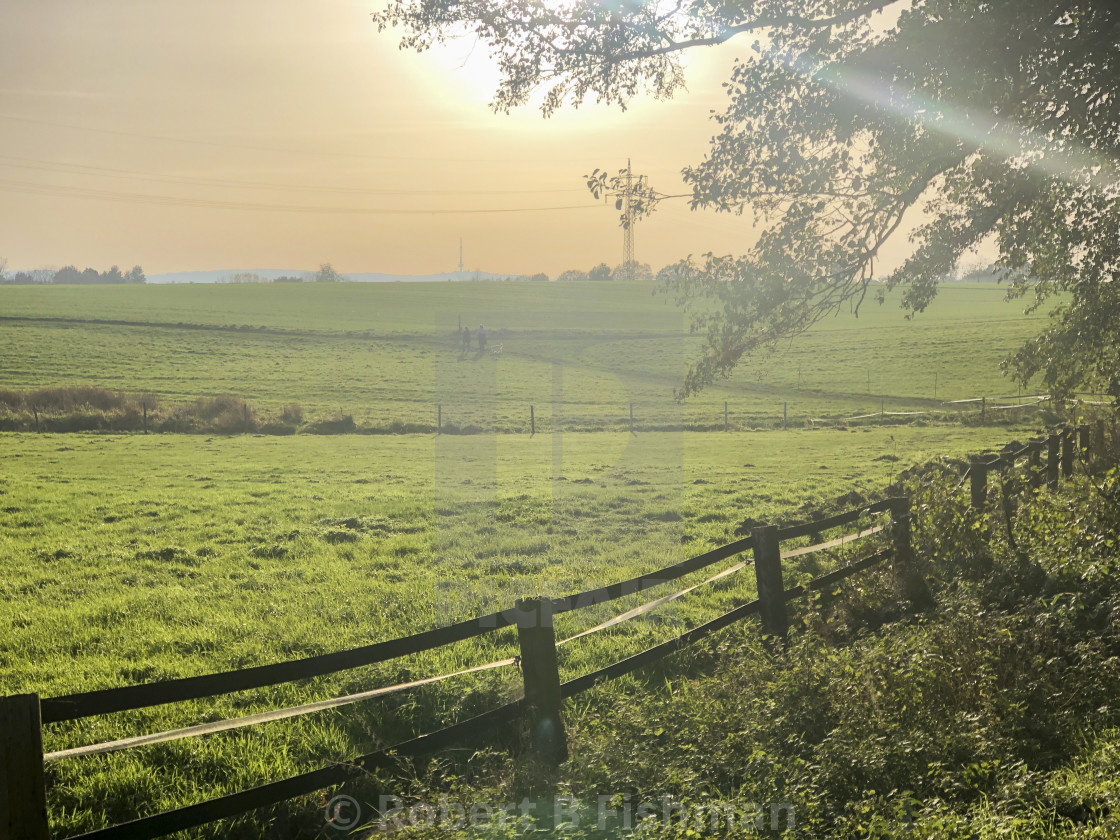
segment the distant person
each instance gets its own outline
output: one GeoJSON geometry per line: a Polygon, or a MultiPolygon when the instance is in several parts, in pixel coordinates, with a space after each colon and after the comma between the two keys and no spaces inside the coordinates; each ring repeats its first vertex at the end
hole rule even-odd
{"type": "Polygon", "coordinates": [[[486,349],[486,340],[487,342],[486,333],[484,328],[481,324],[478,330],[478,337],[479,353],[484,353],[486,349]]]}

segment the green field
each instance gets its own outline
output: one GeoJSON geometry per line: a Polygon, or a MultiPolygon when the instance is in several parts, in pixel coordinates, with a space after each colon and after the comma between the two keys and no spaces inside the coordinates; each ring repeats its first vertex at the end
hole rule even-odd
{"type": "MultiPolygon", "coordinates": [[[[0,288],[0,390],[88,384],[176,401],[232,392],[265,412],[299,402],[309,417],[348,414],[370,429],[394,421],[432,424],[437,404],[446,423],[474,424],[481,434],[235,436],[0,433],[0,691],[53,695],[280,661],[387,639],[511,605],[518,596],[563,594],[648,572],[730,540],[755,521],[800,521],[844,494],[877,499],[904,466],[939,456],[964,454],[1028,437],[1047,417],[1034,411],[987,425],[948,423],[812,427],[807,418],[933,406],[933,373],[941,400],[1008,392],[998,361],[1046,321],[1025,317],[992,286],[948,287],[930,314],[906,322],[897,308],[870,306],[857,321],[844,314],[683,406],[671,400],[685,363],[701,346],[671,307],[648,287],[595,284],[473,284],[0,288]],[[461,357],[453,342],[460,315],[466,325],[484,324],[503,354],[461,357]],[[729,402],[732,432],[684,430],[722,428],[724,400],[729,402]],[[539,433],[528,436],[528,405],[536,407],[539,433]],[[637,434],[627,431],[629,402],[634,402],[637,434]],[[790,429],[779,429],[784,402],[789,402],[790,429]]],[[[340,709],[234,733],[49,764],[50,805],[57,832],[66,835],[250,786],[355,755],[495,705],[518,693],[519,674],[506,668],[340,709]]],[[[48,727],[45,749],[52,750],[254,712],[432,675],[512,655],[513,634],[503,633],[319,680],[48,727]]],[[[572,677],[647,646],[754,596],[751,576],[739,574],[658,611],[658,621],[632,622],[561,649],[562,676],[572,677]]],[[[562,617],[559,634],[578,632],[637,602],[635,598],[562,617]]],[[[322,828],[317,803],[303,800],[280,811],[293,824],[268,836],[297,836],[302,818],[322,828]]],[[[261,837],[268,814],[203,835],[261,837]]],[[[807,556],[794,575],[840,562],[840,553],[807,556]]]]}
{"type": "Polygon", "coordinates": [[[928,312],[908,322],[896,304],[866,303],[858,319],[843,312],[681,406],[672,400],[686,363],[697,356],[703,339],[689,334],[685,318],[647,284],[465,283],[457,284],[351,284],[0,288],[0,386],[20,389],[79,384],[150,393],[171,402],[223,394],[237,395],[265,414],[298,402],[308,419],[350,414],[359,426],[382,430],[394,423],[435,426],[439,404],[445,425],[503,431],[528,431],[531,405],[540,428],[605,429],[628,424],[631,402],[639,427],[723,428],[725,400],[731,428],[773,427],[786,414],[797,425],[811,418],[939,408],[941,401],[1018,393],[1000,372],[999,362],[1047,323],[1044,316],[1023,316],[1023,302],[1006,303],[1002,288],[992,285],[947,285],[928,312]],[[503,354],[462,355],[456,334],[460,321],[473,329],[482,323],[503,354]]]}
{"type": "MultiPolygon", "coordinates": [[[[894,457],[910,460],[997,445],[1025,429],[952,426],[741,433],[566,434],[554,436],[364,437],[0,435],[5,471],[0,483],[0,682],[3,692],[35,691],[45,696],[267,663],[360,645],[510,606],[516,598],[540,593],[559,595],[647,572],[731,539],[744,519],[788,521],[808,516],[804,501],[822,502],[853,490],[875,498],[900,469],[894,457]]],[[[56,828],[68,834],[264,782],[372,749],[496,704],[518,691],[519,674],[508,668],[334,711],[218,736],[48,764],[56,828]]],[[[47,727],[47,751],[296,704],[441,673],[511,655],[517,651],[510,631],[439,650],[304,683],[47,727]]],[[[634,622],[563,649],[563,677],[587,672],[754,597],[750,575],[737,575],[658,612],[659,622],[634,622]]],[[[558,632],[575,633],[639,601],[634,598],[564,617],[558,632]]],[[[293,803],[291,814],[316,813],[308,803],[293,803]]],[[[834,564],[839,557],[813,557],[814,563],[834,564]]]]}

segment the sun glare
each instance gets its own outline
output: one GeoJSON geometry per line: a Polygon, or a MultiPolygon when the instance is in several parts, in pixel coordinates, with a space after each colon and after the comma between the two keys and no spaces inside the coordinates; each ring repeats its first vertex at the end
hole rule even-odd
{"type": "Polygon", "coordinates": [[[479,104],[486,105],[491,101],[500,82],[501,75],[496,63],[488,54],[485,46],[473,35],[464,35],[433,46],[429,53],[433,57],[437,70],[433,83],[441,87],[447,97],[475,109],[479,104]]]}

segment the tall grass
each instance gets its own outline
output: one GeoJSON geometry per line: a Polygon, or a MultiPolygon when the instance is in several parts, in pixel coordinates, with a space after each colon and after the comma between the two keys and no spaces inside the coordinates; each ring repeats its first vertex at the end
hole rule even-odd
{"type": "Polygon", "coordinates": [[[31,390],[0,389],[0,431],[33,431],[57,433],[88,432],[139,432],[232,434],[252,432],[271,434],[292,434],[302,425],[303,412],[299,404],[290,404],[275,415],[263,414],[236,395],[223,395],[200,397],[188,403],[171,404],[150,393],[131,393],[88,385],[74,385],[39,388],[31,390]]]}

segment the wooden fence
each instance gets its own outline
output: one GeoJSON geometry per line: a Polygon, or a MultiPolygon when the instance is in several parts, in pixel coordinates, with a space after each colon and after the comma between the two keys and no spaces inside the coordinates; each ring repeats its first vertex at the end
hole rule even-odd
{"type": "MultiPolygon", "coordinates": [[[[760,525],[748,536],[651,573],[566,597],[522,599],[509,609],[405,637],[323,655],[226,672],[47,698],[30,693],[0,698],[0,836],[6,840],[47,840],[51,837],[46,806],[42,725],[218,695],[330,674],[428,650],[509,627],[517,630],[525,697],[453,725],[356,758],[215,799],[79,835],[84,840],[145,840],[192,828],[345,783],[373,769],[393,764],[398,757],[420,755],[465,742],[524,716],[529,720],[532,748],[547,761],[559,762],[568,755],[561,708],[563,700],[657,661],[744,618],[758,615],[764,634],[782,639],[788,632],[787,602],[812,592],[831,589],[837,582],[891,559],[899,595],[920,609],[934,602],[913,557],[910,532],[910,499],[892,497],[831,517],[789,526],[760,525]],[[560,682],[554,616],[606,603],[665,584],[747,551],[752,555],[735,569],[753,564],[758,597],[676,637],[580,677],[560,682]],[[842,545],[885,530],[890,545],[801,585],[786,588],[782,560],[842,545]],[[821,543],[823,532],[889,513],[889,522],[821,543]],[[817,543],[782,553],[781,543],[809,536],[817,543]]],[[[993,458],[973,458],[965,478],[971,478],[972,505],[981,509],[986,503],[987,474],[1028,457],[1032,483],[1057,487],[1059,467],[1066,477],[1073,472],[1075,434],[1083,457],[1088,458],[1092,441],[1087,425],[1077,430],[1065,429],[993,458]]],[[[692,587],[611,620],[601,628],[691,591],[692,587]]],[[[118,742],[62,752],[75,754],[133,745],[118,742]]],[[[147,737],[171,740],[212,725],[147,737]]],[[[246,725],[266,715],[243,719],[246,725]]],[[[1096,431],[1103,442],[1103,424],[1096,431]]],[[[314,704],[295,711],[313,711],[314,704]]]]}

